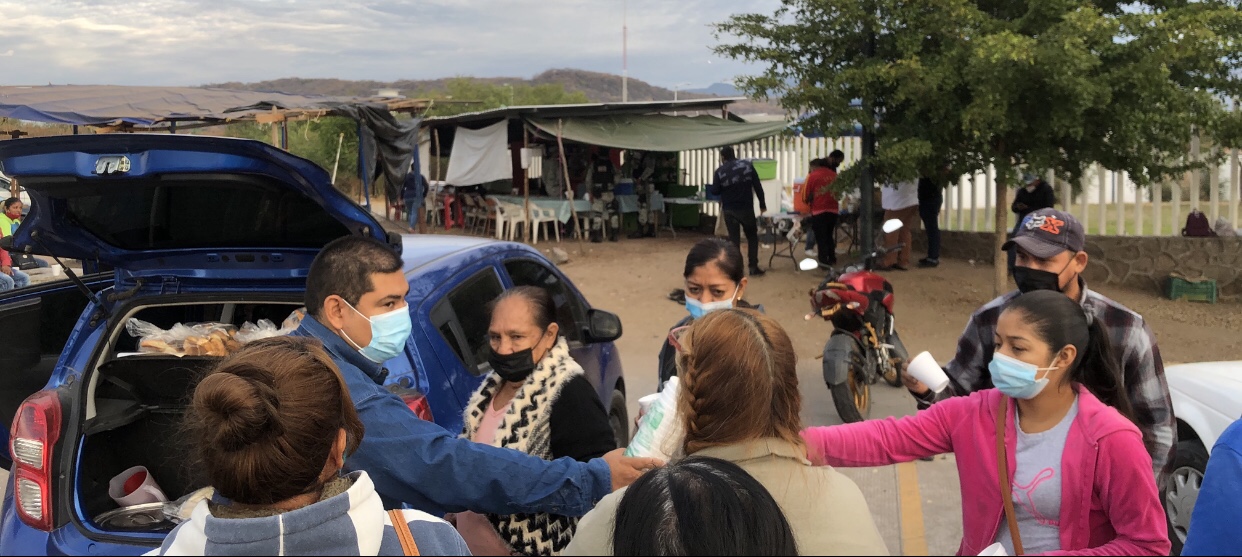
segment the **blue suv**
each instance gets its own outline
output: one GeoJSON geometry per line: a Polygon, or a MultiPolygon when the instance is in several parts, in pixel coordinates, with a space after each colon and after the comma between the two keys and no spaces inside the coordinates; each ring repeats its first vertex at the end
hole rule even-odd
{"type": "Polygon", "coordinates": [[[332,188],[327,173],[315,164],[258,142],[193,136],[120,134],[26,139],[0,143],[0,171],[19,178],[33,199],[33,209],[15,235],[5,238],[6,248],[73,259],[114,270],[0,294],[0,416],[10,418],[11,473],[0,514],[0,554],[140,554],[158,545],[170,527],[103,522],[97,517],[117,508],[107,493],[109,479],[131,466],[145,465],[169,497],[176,499],[207,483],[190,459],[177,429],[193,384],[217,358],[201,356],[137,355],[137,342],[124,326],[133,317],[167,328],[176,323],[279,321],[301,306],[308,265],[322,245],[344,235],[371,236],[401,250],[411,290],[407,299],[415,328],[401,356],[388,362],[388,388],[405,399],[412,411],[453,431],[461,431],[463,407],[489,368],[485,355],[487,320],[485,304],[509,287],[534,284],[551,290],[562,331],[609,412],[620,445],[628,439],[625,387],[614,342],[622,333],[617,316],[591,307],[580,293],[542,254],[524,245],[454,236],[405,236],[387,233],[368,212],[332,188]]]}

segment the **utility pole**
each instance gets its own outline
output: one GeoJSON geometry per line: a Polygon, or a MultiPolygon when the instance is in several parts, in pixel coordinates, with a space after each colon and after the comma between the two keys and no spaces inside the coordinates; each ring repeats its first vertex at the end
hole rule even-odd
{"type": "Polygon", "coordinates": [[[623,63],[622,86],[622,103],[628,102],[628,28],[627,24],[628,12],[628,0],[623,0],[623,63]]]}

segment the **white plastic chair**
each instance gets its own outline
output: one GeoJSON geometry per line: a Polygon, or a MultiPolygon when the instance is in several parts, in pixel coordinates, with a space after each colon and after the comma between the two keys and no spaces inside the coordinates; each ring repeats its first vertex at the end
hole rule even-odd
{"type": "Polygon", "coordinates": [[[517,205],[502,202],[497,204],[498,216],[498,239],[502,229],[505,231],[504,236],[509,241],[514,241],[516,229],[518,224],[527,225],[529,221],[522,207],[517,205]]]}
{"type": "MultiPolygon", "coordinates": [[[[551,224],[554,231],[557,243],[561,242],[559,231],[559,221],[556,210],[551,208],[541,208],[531,204],[529,217],[530,222],[533,227],[533,240],[536,245],[539,240],[540,231],[543,225],[551,224]]],[[[544,229],[544,240],[551,239],[544,229]]]]}

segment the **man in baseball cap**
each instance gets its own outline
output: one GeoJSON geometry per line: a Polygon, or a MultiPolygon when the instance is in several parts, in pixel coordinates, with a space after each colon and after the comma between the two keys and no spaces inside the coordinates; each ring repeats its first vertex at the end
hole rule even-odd
{"type": "Polygon", "coordinates": [[[1141,316],[1118,303],[1088,288],[1081,276],[1088,262],[1083,226],[1072,215],[1053,209],[1041,209],[1028,214],[1019,225],[1011,239],[1003,245],[1004,251],[1016,252],[1016,264],[1013,274],[1018,290],[992,300],[973,314],[958,342],[956,355],[944,370],[951,380],[948,387],[940,393],[935,393],[903,371],[903,380],[922,408],[954,396],[961,396],[994,387],[987,367],[993,356],[995,330],[1001,313],[1008,302],[1024,293],[1039,290],[1054,290],[1076,300],[1113,342],[1114,353],[1120,357],[1126,391],[1134,410],[1137,423],[1148,443],[1158,484],[1166,480],[1173,459],[1176,436],[1172,406],[1161,359],[1154,335],[1141,316]]]}
{"type": "Polygon", "coordinates": [[[1085,269],[1088,259],[1085,249],[1085,234],[1082,226],[1072,215],[1053,209],[1041,209],[1028,214],[1019,225],[1011,239],[1003,245],[1002,250],[1014,252],[1016,256],[1013,276],[1020,292],[1024,293],[1036,290],[1053,290],[1066,293],[1073,299],[1079,299],[1081,294],[1077,278],[1085,269]]]}

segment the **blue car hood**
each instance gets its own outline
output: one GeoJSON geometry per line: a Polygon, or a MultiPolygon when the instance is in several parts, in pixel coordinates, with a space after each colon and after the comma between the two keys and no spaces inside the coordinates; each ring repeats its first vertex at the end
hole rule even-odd
{"type": "Polygon", "coordinates": [[[132,276],[153,274],[210,278],[246,277],[279,279],[303,276],[314,256],[329,241],[347,235],[371,236],[400,250],[400,236],[388,234],[368,212],[333,187],[325,170],[314,163],[257,141],[224,138],[165,134],[108,134],[25,139],[0,142],[0,169],[27,189],[34,206],[12,239],[15,250],[108,264],[132,276]]]}

